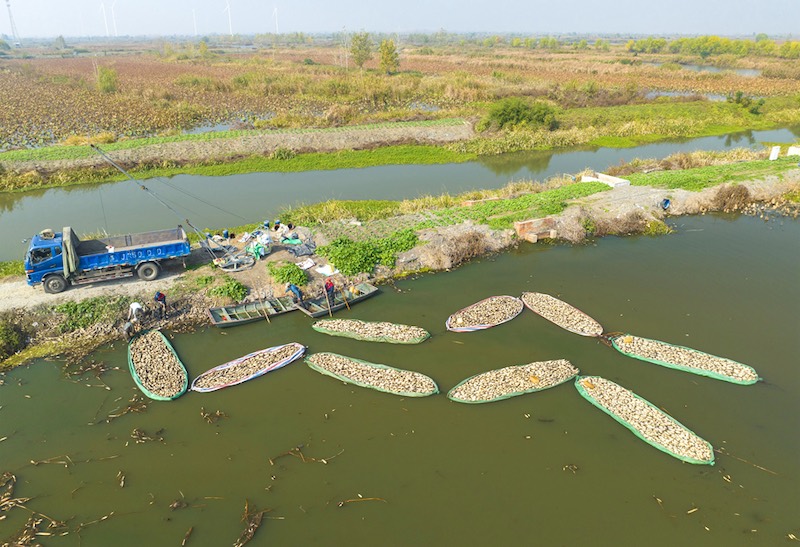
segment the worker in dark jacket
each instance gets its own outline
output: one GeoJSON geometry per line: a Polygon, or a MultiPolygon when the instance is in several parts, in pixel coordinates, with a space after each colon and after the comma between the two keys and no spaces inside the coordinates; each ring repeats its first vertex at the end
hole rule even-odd
{"type": "Polygon", "coordinates": [[[306,305],[304,301],[304,297],[302,292],[299,287],[292,283],[287,283],[285,287],[285,294],[291,295],[295,304],[306,309],[306,305]]]}
{"type": "Polygon", "coordinates": [[[167,310],[166,295],[161,292],[156,292],[154,298],[155,303],[159,307],[161,311],[161,315],[164,320],[167,316],[167,310]]]}

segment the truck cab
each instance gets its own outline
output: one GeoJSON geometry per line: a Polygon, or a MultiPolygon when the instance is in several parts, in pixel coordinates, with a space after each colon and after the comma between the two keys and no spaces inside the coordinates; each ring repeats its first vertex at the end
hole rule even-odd
{"type": "Polygon", "coordinates": [[[54,273],[59,273],[63,271],[62,241],[62,233],[55,233],[50,230],[44,230],[38,234],[33,236],[24,260],[24,267],[28,284],[32,284],[40,283],[47,274],[54,273]]]}

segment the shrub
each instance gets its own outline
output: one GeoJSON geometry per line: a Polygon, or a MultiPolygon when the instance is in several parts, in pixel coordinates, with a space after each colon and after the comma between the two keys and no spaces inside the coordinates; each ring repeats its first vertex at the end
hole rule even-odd
{"type": "Polygon", "coordinates": [[[243,284],[229,276],[225,276],[222,284],[208,290],[208,294],[214,296],[225,297],[237,301],[243,300],[247,294],[248,290],[243,284]]]}
{"type": "Polygon", "coordinates": [[[24,344],[24,340],[22,334],[16,326],[10,323],[4,321],[0,323],[0,361],[5,360],[16,352],[23,348],[24,344]]]}
{"type": "Polygon", "coordinates": [[[288,160],[292,159],[296,156],[296,152],[288,148],[278,147],[271,153],[270,158],[276,160],[288,160]]]}
{"type": "Polygon", "coordinates": [[[268,262],[266,266],[268,271],[275,281],[283,284],[286,283],[292,283],[298,286],[304,286],[308,281],[308,277],[306,272],[298,267],[296,264],[289,262],[268,262]]]}
{"type": "Polygon", "coordinates": [[[97,77],[98,89],[104,93],[113,93],[117,91],[118,79],[117,73],[114,69],[105,67],[98,67],[97,77]]]}
{"type": "Polygon", "coordinates": [[[751,201],[751,196],[747,187],[742,185],[726,185],[719,188],[712,199],[712,207],[717,210],[721,210],[725,212],[730,212],[740,210],[747,206],[751,201]]]}
{"type": "Polygon", "coordinates": [[[547,104],[540,102],[531,103],[519,97],[510,97],[497,102],[491,106],[487,117],[480,122],[478,129],[483,130],[491,128],[498,129],[524,127],[536,128],[543,127],[549,130],[555,129],[558,125],[553,108],[547,104]]]}

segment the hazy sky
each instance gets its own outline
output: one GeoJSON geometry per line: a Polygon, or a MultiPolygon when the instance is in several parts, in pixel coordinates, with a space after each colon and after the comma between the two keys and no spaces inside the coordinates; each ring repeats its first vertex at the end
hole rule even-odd
{"type": "MultiPolygon", "coordinates": [[[[226,0],[230,7],[230,27],[235,35],[272,32],[276,30],[275,9],[279,33],[302,32],[307,33],[347,31],[404,32],[445,30],[451,32],[515,33],[520,35],[550,33],[693,34],[746,35],[763,32],[772,35],[784,35],[794,32],[800,39],[800,0],[403,0],[226,0]]],[[[21,37],[157,35],[195,35],[228,34],[229,23],[225,0],[29,0],[10,0],[14,21],[21,37]]],[[[11,36],[11,23],[3,0],[0,4],[0,33],[11,36]]]]}

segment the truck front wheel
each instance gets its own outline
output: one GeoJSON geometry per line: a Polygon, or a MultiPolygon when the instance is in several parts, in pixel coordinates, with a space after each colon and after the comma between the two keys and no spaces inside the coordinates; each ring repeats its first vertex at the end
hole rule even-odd
{"type": "Polygon", "coordinates": [[[43,284],[45,292],[53,294],[58,293],[64,291],[67,285],[65,280],[62,276],[58,275],[51,275],[44,280],[43,284]]]}
{"type": "Polygon", "coordinates": [[[145,262],[139,266],[137,270],[137,274],[139,278],[146,281],[150,281],[155,280],[158,276],[160,272],[160,269],[157,263],[151,262],[145,262]]]}

